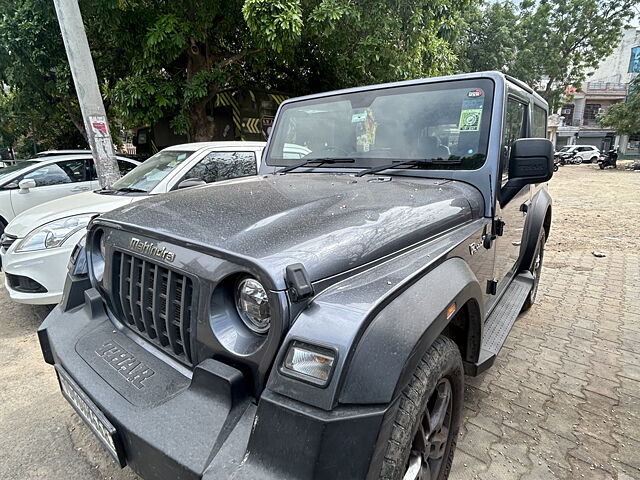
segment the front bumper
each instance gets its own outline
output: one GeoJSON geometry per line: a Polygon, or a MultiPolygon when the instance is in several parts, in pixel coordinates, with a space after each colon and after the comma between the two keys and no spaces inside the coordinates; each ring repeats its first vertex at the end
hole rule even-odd
{"type": "Polygon", "coordinates": [[[258,401],[246,395],[244,378],[240,371],[212,359],[205,360],[189,372],[135,335],[115,327],[105,312],[101,298],[91,289],[85,292],[85,303],[64,313],[61,306],[56,307],[39,328],[38,333],[45,360],[62,368],[116,428],[121,439],[127,464],[145,479],[179,478],[184,479],[281,479],[370,478],[380,460],[376,443],[381,429],[397,405],[366,407],[340,407],[330,412],[307,406],[265,390],[258,401]],[[131,372],[132,361],[142,364],[142,370],[131,372]]]}
{"type": "Polygon", "coordinates": [[[43,286],[46,292],[42,293],[24,292],[11,287],[7,280],[5,283],[11,299],[19,303],[36,304],[58,304],[61,299],[69,261],[73,248],[84,233],[84,231],[75,242],[73,238],[61,247],[29,252],[15,252],[20,240],[16,241],[2,256],[2,269],[7,273],[12,275],[26,277],[43,286]]]}

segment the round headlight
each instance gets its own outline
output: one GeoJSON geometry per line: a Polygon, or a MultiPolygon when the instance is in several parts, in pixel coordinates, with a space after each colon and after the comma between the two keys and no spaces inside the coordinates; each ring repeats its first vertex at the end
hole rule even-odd
{"type": "Polygon", "coordinates": [[[264,334],[270,329],[270,313],[269,302],[266,290],[256,279],[250,278],[245,278],[239,282],[236,294],[236,306],[239,314],[242,320],[249,329],[256,333],[264,334]]]}

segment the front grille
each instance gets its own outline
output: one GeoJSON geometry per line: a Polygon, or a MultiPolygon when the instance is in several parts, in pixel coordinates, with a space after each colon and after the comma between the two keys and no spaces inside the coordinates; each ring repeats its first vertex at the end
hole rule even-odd
{"type": "Polygon", "coordinates": [[[3,233],[0,237],[0,248],[5,252],[10,248],[17,239],[17,237],[6,233],[3,233]]]}
{"type": "Polygon", "coordinates": [[[130,328],[174,356],[190,364],[192,360],[190,338],[192,321],[195,310],[195,299],[193,283],[189,277],[152,262],[121,252],[115,251],[113,258],[112,291],[112,302],[120,317],[130,328]]]}

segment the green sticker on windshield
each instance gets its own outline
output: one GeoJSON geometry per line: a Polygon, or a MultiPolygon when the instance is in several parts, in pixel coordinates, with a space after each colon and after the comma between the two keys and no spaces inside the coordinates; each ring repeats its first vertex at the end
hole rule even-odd
{"type": "Polygon", "coordinates": [[[465,109],[461,110],[460,117],[459,126],[459,130],[468,132],[473,131],[479,131],[480,126],[480,122],[482,114],[482,108],[478,109],[465,109]]]}

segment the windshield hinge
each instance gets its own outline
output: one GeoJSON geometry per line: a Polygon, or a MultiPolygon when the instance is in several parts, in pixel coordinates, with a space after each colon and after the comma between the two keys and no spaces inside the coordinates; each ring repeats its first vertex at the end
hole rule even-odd
{"type": "Polygon", "coordinates": [[[313,296],[314,290],[308,274],[303,264],[299,263],[287,265],[285,272],[285,279],[292,301],[297,302],[306,298],[313,296]]]}

